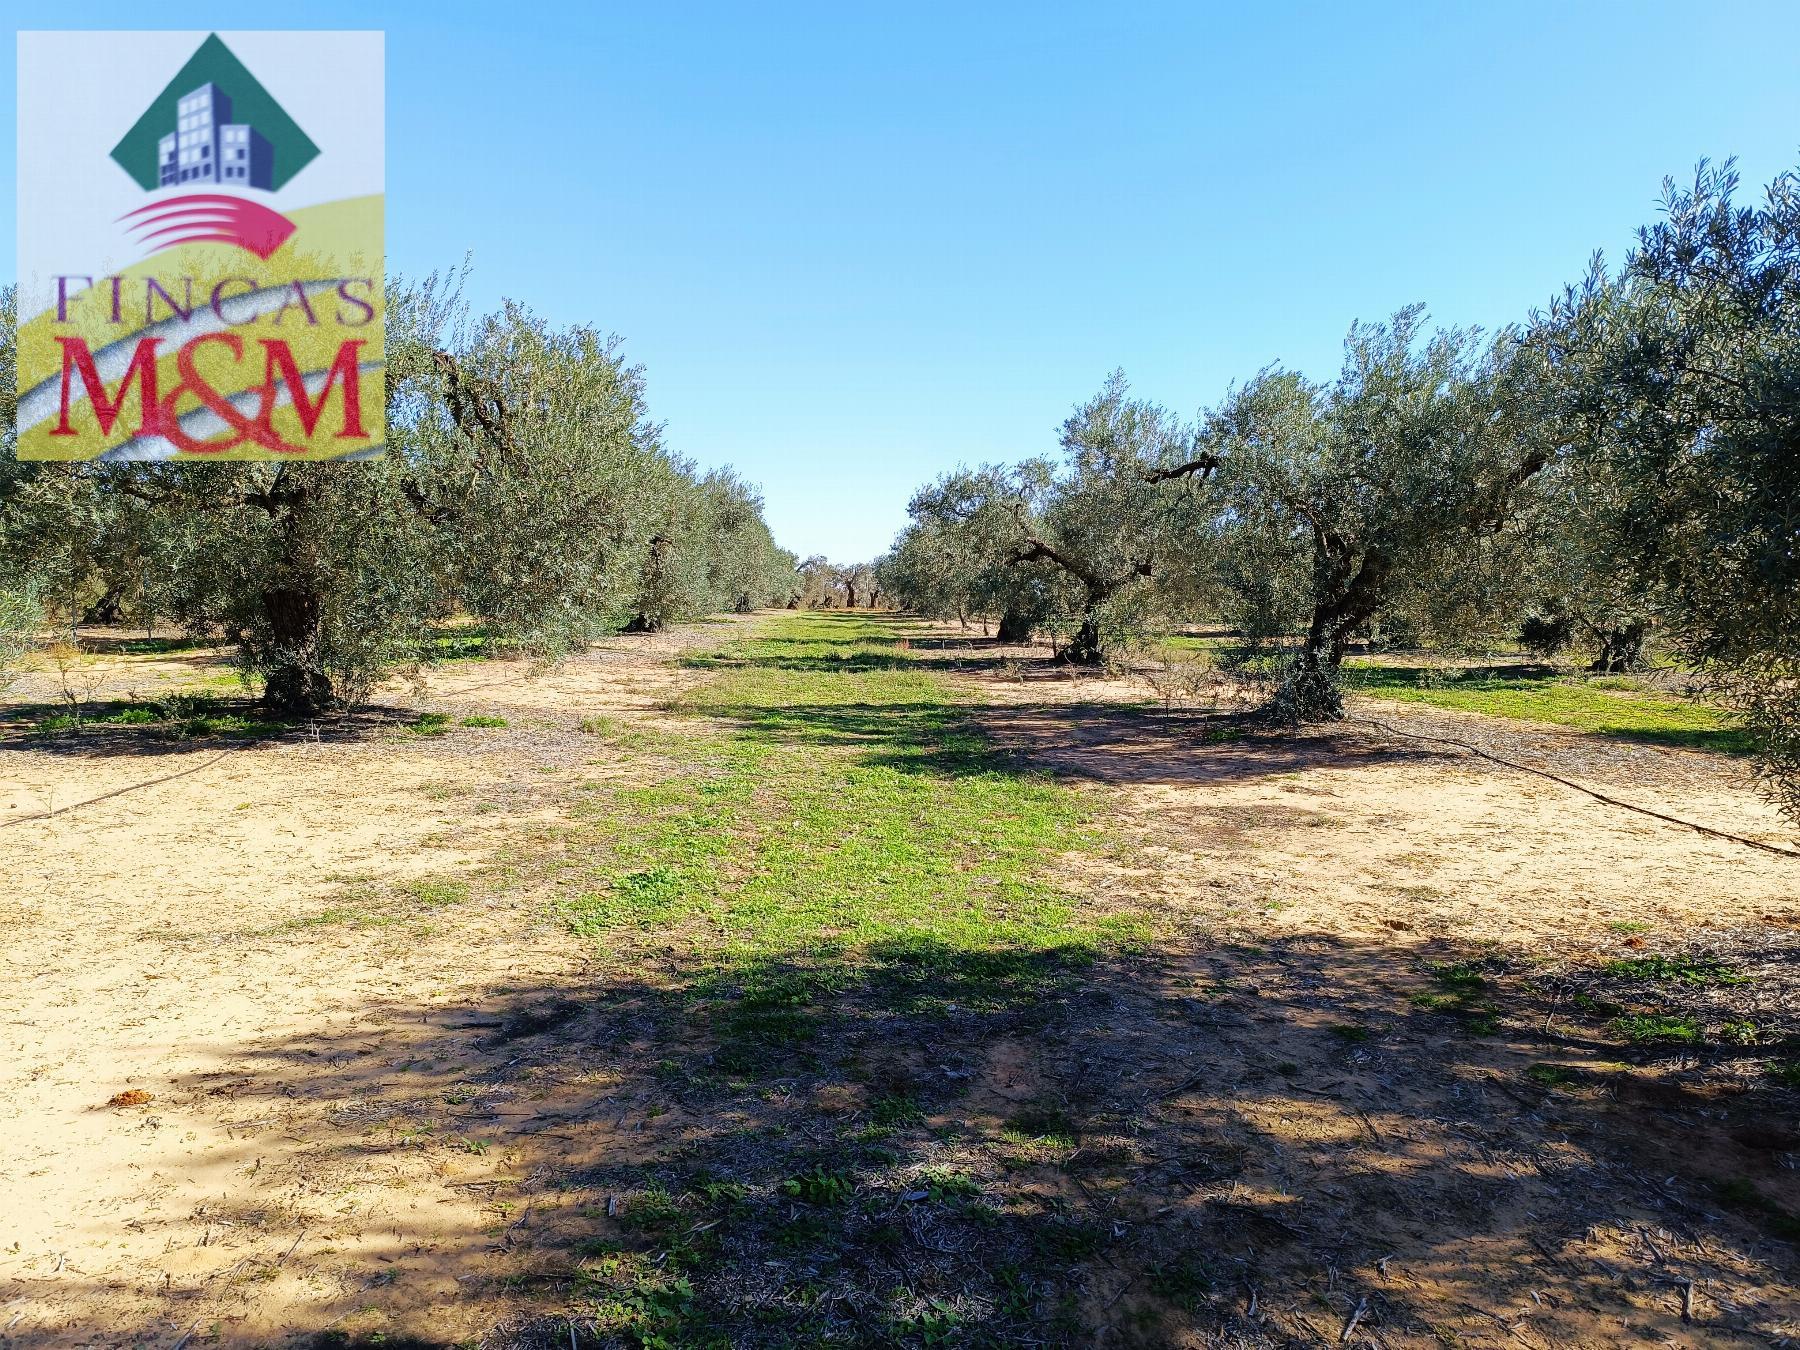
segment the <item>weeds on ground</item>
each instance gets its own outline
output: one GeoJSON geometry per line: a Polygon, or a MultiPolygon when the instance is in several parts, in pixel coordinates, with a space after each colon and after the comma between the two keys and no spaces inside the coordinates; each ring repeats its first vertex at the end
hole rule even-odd
{"type": "Polygon", "coordinates": [[[464,877],[421,878],[379,887],[365,883],[346,887],[336,896],[336,902],[318,911],[285,920],[264,931],[272,935],[325,927],[347,927],[361,929],[379,929],[410,922],[420,923],[429,913],[467,903],[474,894],[474,882],[464,877]]]}
{"type": "Polygon", "coordinates": [[[782,1194],[812,1205],[824,1206],[846,1204],[855,1194],[855,1181],[848,1173],[829,1171],[821,1165],[781,1182],[778,1188],[782,1194]]]}
{"type": "Polygon", "coordinates": [[[267,737],[292,729],[290,724],[249,715],[245,708],[205,694],[175,693],[157,699],[117,701],[97,704],[76,701],[64,710],[37,718],[33,727],[39,735],[53,735],[86,729],[138,728],[175,739],[193,739],[217,736],[267,737]]]}
{"type": "Polygon", "coordinates": [[[1656,1013],[1628,1013],[1615,1019],[1613,1026],[1628,1042],[1640,1045],[1673,1044],[1694,1044],[1702,1039],[1701,1024],[1692,1016],[1656,1013]]]}
{"type": "Polygon", "coordinates": [[[1429,968],[1436,988],[1411,995],[1411,1004],[1423,1011],[1450,1014],[1460,1018],[1466,1030],[1476,1035],[1492,1035],[1499,1027],[1497,1006],[1491,995],[1492,988],[1486,964],[1478,961],[1433,963],[1429,968]]]}
{"type": "Polygon", "coordinates": [[[1684,955],[1652,955],[1610,961],[1602,969],[1607,976],[1634,981],[1672,981],[1695,985],[1733,985],[1747,983],[1746,979],[1724,961],[1711,957],[1684,955]]]}

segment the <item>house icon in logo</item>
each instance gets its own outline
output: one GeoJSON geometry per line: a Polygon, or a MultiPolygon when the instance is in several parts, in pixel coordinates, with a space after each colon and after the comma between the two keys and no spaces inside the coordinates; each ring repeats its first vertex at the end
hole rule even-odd
{"type": "Polygon", "coordinates": [[[120,218],[142,243],[159,249],[194,243],[234,244],[266,260],[296,232],[293,221],[243,193],[250,191],[276,192],[319,155],[318,147],[215,33],[206,39],[112,151],[111,157],[143,190],[186,189],[181,195],[163,196],[120,218]]]}
{"type": "Polygon", "coordinates": [[[158,145],[158,186],[167,187],[185,183],[213,183],[269,190],[273,187],[274,156],[272,142],[250,123],[231,121],[232,100],[217,84],[208,81],[178,100],[176,129],[160,138],[158,145]]]}
{"type": "Polygon", "coordinates": [[[216,34],[209,35],[111,152],[111,158],[146,191],[200,184],[217,188],[277,191],[317,157],[320,149],[216,34]]]}

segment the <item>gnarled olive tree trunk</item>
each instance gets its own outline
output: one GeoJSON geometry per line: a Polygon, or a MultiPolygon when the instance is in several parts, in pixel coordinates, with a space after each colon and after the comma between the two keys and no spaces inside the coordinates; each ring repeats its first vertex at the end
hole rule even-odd
{"type": "Polygon", "coordinates": [[[90,624],[115,625],[123,623],[125,615],[124,603],[126,598],[123,587],[116,583],[109,583],[106,590],[83,614],[82,622],[90,624]]]}
{"type": "Polygon", "coordinates": [[[262,607],[271,643],[280,658],[266,679],[263,702],[277,717],[292,718],[313,716],[332,707],[338,700],[330,678],[317,658],[320,644],[323,600],[317,588],[302,584],[269,587],[262,596],[262,607]]]}
{"type": "Polygon", "coordinates": [[[1635,619],[1607,629],[1599,634],[1599,646],[1589,668],[1592,673],[1621,674],[1641,669],[1644,664],[1644,650],[1649,634],[1649,625],[1645,620],[1635,619]]]}
{"type": "Polygon", "coordinates": [[[1071,664],[1094,666],[1103,663],[1104,653],[1096,612],[1101,602],[1091,600],[1084,611],[1083,620],[1068,644],[1060,654],[1060,659],[1071,664]]]}
{"type": "Polygon", "coordinates": [[[641,592],[644,606],[624,627],[624,632],[645,634],[661,632],[665,625],[665,616],[658,608],[666,602],[669,585],[670,554],[673,541],[665,535],[657,534],[650,539],[642,572],[641,592]]]}
{"type": "Polygon", "coordinates": [[[1003,644],[1016,645],[1028,644],[1032,637],[1033,625],[1027,615],[1015,608],[1007,608],[1000,617],[996,633],[997,640],[1003,644]]]}
{"type": "Polygon", "coordinates": [[[324,606],[319,487],[308,468],[295,466],[300,471],[288,482],[254,500],[272,515],[280,547],[275,573],[262,592],[260,605],[269,660],[262,703],[273,713],[283,718],[313,717],[339,702],[324,660],[324,606]]]}
{"type": "Polygon", "coordinates": [[[1342,662],[1354,632],[1374,616],[1382,601],[1391,570],[1389,560],[1378,551],[1368,551],[1359,562],[1346,553],[1319,559],[1319,568],[1330,578],[1313,610],[1307,635],[1285,674],[1272,710],[1283,719],[1294,723],[1340,720],[1345,714],[1340,682],[1342,662]]]}

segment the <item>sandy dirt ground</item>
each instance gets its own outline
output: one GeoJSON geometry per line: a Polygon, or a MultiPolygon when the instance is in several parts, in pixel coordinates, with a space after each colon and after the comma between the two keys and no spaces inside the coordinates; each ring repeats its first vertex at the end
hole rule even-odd
{"type": "Polygon", "coordinates": [[[1727,927],[1773,915],[1791,918],[1800,887],[1800,856],[1780,857],[1600,801],[1576,788],[1478,757],[1466,745],[1657,813],[1800,854],[1800,832],[1757,792],[1746,764],[1717,755],[1652,747],[1500,719],[1370,699],[1354,699],[1347,722],[1298,735],[1262,734],[1192,708],[1147,718],[1125,706],[1146,692],[1130,680],[1066,679],[983,680],[989,735],[1054,773],[1128,789],[1116,798],[1121,822],[1139,841],[1140,885],[1164,889],[1174,906],[1227,855],[1233,887],[1255,893],[1262,930],[1366,935],[1384,930],[1518,944],[1560,939],[1584,944],[1612,923],[1642,923],[1660,928],[1727,927]]]}
{"type": "MultiPolygon", "coordinates": [[[[463,1008],[470,988],[563,975],[581,960],[562,927],[528,904],[485,907],[475,923],[334,923],[346,899],[451,884],[503,858],[524,829],[555,818],[573,780],[606,770],[603,744],[574,730],[582,717],[648,717],[696,676],[674,658],[728,640],[737,625],[725,621],[607,644],[548,673],[513,662],[461,662],[436,671],[426,687],[389,690],[395,704],[507,718],[508,727],[423,739],[381,723],[233,748],[212,740],[192,749],[84,735],[43,748],[17,738],[0,751],[0,873],[6,933],[0,989],[0,1344],[61,1343],[160,1343],[246,1302],[232,1286],[250,1268],[267,1314],[237,1323],[251,1343],[289,1328],[283,1304],[343,1291],[314,1275],[318,1248],[381,1262],[443,1225],[480,1224],[480,1195],[452,1190],[436,1194],[407,1239],[389,1222],[394,1178],[382,1176],[366,1196],[336,1173],[322,1209],[305,1167],[306,1141],[280,1135],[278,1110],[233,1108],[233,1099],[252,1083],[281,1093],[284,1067],[255,1056],[254,1046],[350,1039],[369,1010],[390,1006],[463,1008]],[[315,1246],[297,1249],[276,1215],[308,1212],[315,1246]],[[289,1249],[279,1266],[253,1265],[279,1237],[289,1249]],[[141,1105],[108,1108],[118,1094],[148,1093],[141,1105]]],[[[87,663],[78,690],[89,701],[128,697],[216,672],[213,661],[121,660],[87,663]]],[[[55,701],[63,682],[48,670],[14,687],[11,702],[55,701]]],[[[454,1298],[454,1281],[428,1297],[454,1298]]]]}
{"type": "MultiPolygon", "coordinates": [[[[1053,1035],[983,1040],[960,1116],[1001,1118],[1022,1095],[1055,1095],[1099,1121],[1081,1146],[1117,1170],[1116,1226],[1183,1224],[1232,1271],[1198,1331],[1125,1319],[1142,1288],[1100,1270],[1087,1289],[1104,1340],[1178,1344],[1753,1345],[1800,1338],[1793,1246],[1707,1198],[1706,1182],[1752,1177],[1757,1193],[1800,1213],[1791,1094],[1748,1113],[1728,1104],[1763,1098],[1729,1057],[1679,1066],[1636,1064],[1572,1012],[1596,963],[1654,935],[1727,952],[1768,976],[1701,1016],[1793,1020],[1800,862],[1644,816],[1422,736],[1458,739],[1665,813],[1786,848],[1800,845],[1733,761],[1371,701],[1348,724],[1292,738],[1248,730],[1214,710],[1146,716],[1131,683],[1066,679],[1017,652],[1020,666],[968,661],[959,672],[995,742],[1100,801],[1110,842],[1069,863],[1098,904],[1124,895],[1168,913],[1170,940],[1095,988],[1112,1000],[1053,1035]],[[1485,957],[1505,998],[1498,1034],[1477,1040],[1412,1004],[1434,962],[1485,957]],[[1572,1068],[1567,1088],[1520,1088],[1523,1066],[1550,1058],[1572,1068]]],[[[448,666],[415,695],[422,707],[506,717],[509,726],[420,739],[392,720],[230,749],[12,737],[0,751],[0,914],[6,926],[0,1010],[0,1346],[281,1344],[304,1331],[478,1345],[518,1310],[556,1235],[611,1217],[611,1194],[544,1179],[706,1144],[713,1123],[658,1098],[629,1014],[653,974],[598,1013],[579,998],[594,962],[526,885],[486,895],[483,881],[564,821],[573,785],[610,767],[605,744],[576,730],[582,718],[649,719],[698,674],[677,659],[742,631],[725,621],[609,645],[546,674],[499,662],[448,666]],[[434,897],[468,896],[440,923],[434,897]]],[[[147,665],[121,661],[94,698],[141,684],[147,665]]],[[[736,1121],[769,1124],[793,1107],[777,1100],[736,1121]]]]}

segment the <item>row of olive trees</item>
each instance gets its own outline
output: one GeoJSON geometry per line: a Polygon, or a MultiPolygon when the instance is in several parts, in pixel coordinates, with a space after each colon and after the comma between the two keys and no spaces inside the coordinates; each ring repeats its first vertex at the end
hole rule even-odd
{"type": "MultiPolygon", "coordinates": [[[[21,571],[15,576],[0,575],[0,694],[14,681],[21,659],[31,651],[42,617],[37,595],[38,579],[21,571]]],[[[0,289],[0,442],[4,442],[0,456],[0,484],[10,482],[16,399],[16,291],[11,287],[0,289]]]]}
{"type": "Polygon", "coordinates": [[[791,601],[792,607],[814,609],[876,609],[884,603],[883,582],[877,564],[864,562],[845,564],[832,562],[823,555],[811,555],[798,565],[800,584],[791,601]]]}
{"type": "MultiPolygon", "coordinates": [[[[196,633],[221,633],[235,641],[243,669],[263,680],[266,703],[284,715],[306,715],[357,701],[387,672],[431,658],[451,617],[470,616],[495,646],[552,659],[601,634],[627,628],[648,631],[685,616],[785,602],[799,584],[793,557],[774,546],[755,491],[727,470],[703,475],[667,451],[646,407],[643,372],[622,359],[617,341],[583,325],[558,329],[514,304],[473,323],[462,321],[454,289],[435,280],[391,287],[387,321],[387,454],[358,464],[26,464],[0,459],[0,612],[20,628],[50,611],[111,621],[166,618],[196,633]]],[[[5,427],[12,427],[11,323],[6,334],[5,427]]]]}
{"type": "Polygon", "coordinates": [[[1800,175],[1781,175],[1757,205],[1737,205],[1734,174],[1702,166],[1691,189],[1667,188],[1662,220],[1643,231],[1618,272],[1602,266],[1529,319],[1496,335],[1427,330],[1417,307],[1351,331],[1340,376],[1326,385],[1271,366],[1190,422],[1132,396],[1117,374],[1064,424],[1057,457],[950,473],[914,496],[910,522],[879,569],[888,593],[932,616],[994,615],[1009,640],[1048,629],[1071,660],[1093,662],[1131,635],[1201,614],[1231,623],[1249,653],[1277,653],[1282,669],[1276,710],[1295,720],[1341,716],[1338,671],[1353,640],[1400,633],[1415,641],[1478,647],[1515,634],[1542,653],[1576,650],[1598,670],[1630,669],[1654,632],[1735,694],[1759,743],[1770,782],[1791,808],[1800,809],[1800,175]]]}

